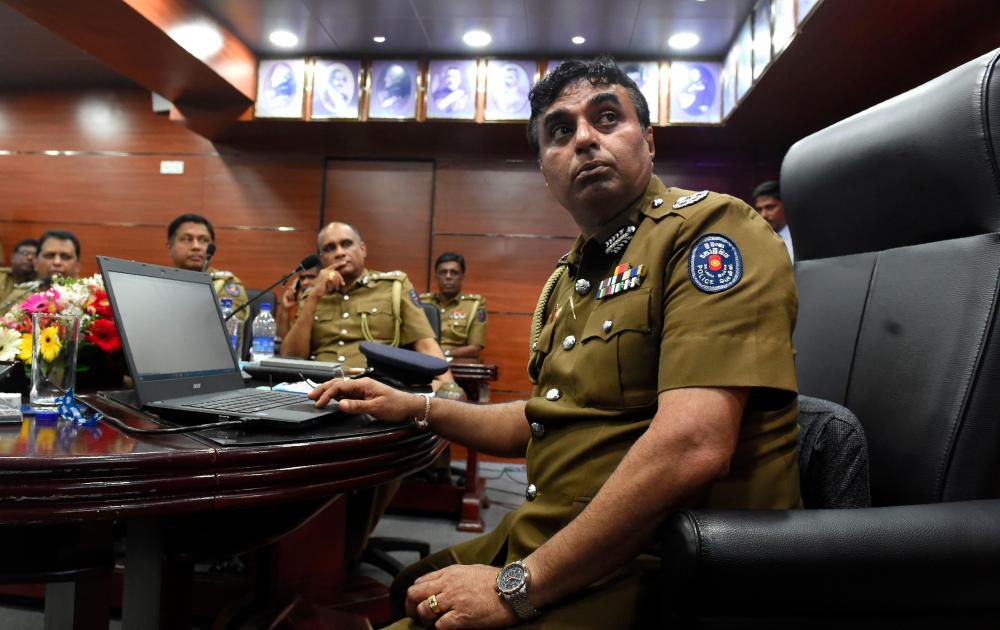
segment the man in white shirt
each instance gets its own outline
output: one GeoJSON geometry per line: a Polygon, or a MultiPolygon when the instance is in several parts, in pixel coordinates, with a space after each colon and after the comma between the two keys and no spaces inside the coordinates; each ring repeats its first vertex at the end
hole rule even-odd
{"type": "Polygon", "coordinates": [[[785,216],[783,203],[780,196],[780,188],[777,181],[766,181],[755,188],[751,197],[751,204],[757,211],[772,227],[782,239],[788,251],[789,256],[794,264],[794,250],[790,233],[785,216]]]}

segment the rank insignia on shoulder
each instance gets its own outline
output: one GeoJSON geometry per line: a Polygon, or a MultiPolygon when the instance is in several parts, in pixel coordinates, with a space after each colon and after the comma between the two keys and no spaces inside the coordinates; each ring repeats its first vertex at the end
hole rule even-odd
{"type": "Polygon", "coordinates": [[[240,288],[236,283],[232,282],[228,282],[224,287],[225,291],[230,295],[236,297],[240,295],[240,288]]]}
{"type": "Polygon", "coordinates": [[[633,237],[637,226],[630,224],[618,230],[610,237],[604,241],[605,251],[606,254],[616,254],[626,247],[633,237]]]}
{"type": "Polygon", "coordinates": [[[421,303],[420,302],[419,298],[416,292],[412,287],[409,291],[409,295],[411,299],[414,304],[415,305],[419,307],[421,303]]]}
{"type": "Polygon", "coordinates": [[[689,195],[680,197],[672,206],[675,209],[679,209],[693,205],[705,199],[709,194],[709,190],[703,190],[689,195]]]}
{"type": "Polygon", "coordinates": [[[604,280],[599,284],[596,297],[598,299],[617,294],[627,290],[635,288],[641,285],[642,280],[645,275],[645,266],[641,264],[635,267],[630,267],[628,263],[622,263],[616,268],[613,276],[604,280]]]}
{"type": "Polygon", "coordinates": [[[736,244],[726,236],[719,234],[709,234],[700,237],[691,248],[689,258],[689,273],[692,283],[700,290],[707,293],[720,293],[733,287],[742,279],[743,267],[742,255],[736,244]]]}
{"type": "Polygon", "coordinates": [[[485,323],[487,320],[487,313],[486,309],[481,307],[477,311],[477,320],[481,323],[485,323]]]}

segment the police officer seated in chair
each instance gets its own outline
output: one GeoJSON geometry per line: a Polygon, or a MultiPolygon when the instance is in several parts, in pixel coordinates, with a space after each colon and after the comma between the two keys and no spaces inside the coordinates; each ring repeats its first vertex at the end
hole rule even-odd
{"type": "MultiPolygon", "coordinates": [[[[300,299],[296,315],[282,343],[282,353],[288,356],[340,362],[346,370],[366,368],[367,362],[361,351],[361,343],[366,341],[407,348],[441,359],[445,359],[419,303],[417,295],[405,273],[399,271],[381,272],[366,268],[367,247],[357,228],[342,222],[331,222],[318,233],[318,248],[322,267],[316,280],[300,299]]],[[[355,492],[348,498],[348,521],[347,560],[352,564],[358,562],[367,539],[398,489],[399,481],[394,481],[374,489],[355,492]]],[[[463,392],[455,383],[449,370],[437,376],[432,385],[437,396],[460,398],[463,392]]]]}
{"type": "Polygon", "coordinates": [[[453,252],[445,252],[437,258],[434,268],[438,291],[420,294],[421,303],[435,305],[439,310],[441,327],[440,344],[447,358],[465,358],[478,360],[485,346],[487,318],[485,298],[477,294],[463,293],[462,286],[466,270],[465,258],[461,255],[453,252]]]}
{"type": "Polygon", "coordinates": [[[16,303],[18,296],[24,295],[28,285],[37,278],[34,264],[38,251],[38,242],[33,239],[25,239],[18,242],[12,250],[10,267],[0,267],[0,316],[8,309],[3,307],[9,300],[9,296],[14,296],[14,300],[10,300],[12,304],[16,303]]]}
{"type": "Polygon", "coordinates": [[[535,387],[528,401],[479,406],[421,397],[366,379],[325,383],[310,394],[320,406],[336,398],[346,413],[365,412],[384,422],[407,422],[488,454],[527,458],[528,502],[507,516],[493,532],[432,555],[405,570],[393,583],[392,594],[399,629],[433,625],[440,629],[468,627],[599,628],[657,627],[659,565],[654,546],[663,520],[681,505],[789,509],[800,506],[796,452],[796,386],[791,338],[797,307],[791,264],[781,240],[753,209],[731,196],[666,187],[651,171],[655,150],[648,105],[635,83],[609,58],[566,61],[533,88],[528,134],[549,190],[571,215],[582,233],[543,288],[532,322],[529,373],[535,387]]]}
{"type": "MultiPolygon", "coordinates": [[[[243,283],[233,273],[208,266],[209,261],[208,249],[215,241],[215,231],[211,223],[203,216],[188,213],[178,216],[167,227],[167,250],[173,264],[177,268],[210,273],[217,298],[231,298],[233,302],[233,309],[237,309],[248,301],[243,283]]],[[[245,308],[234,316],[242,320],[247,320],[248,313],[245,308]]]]}

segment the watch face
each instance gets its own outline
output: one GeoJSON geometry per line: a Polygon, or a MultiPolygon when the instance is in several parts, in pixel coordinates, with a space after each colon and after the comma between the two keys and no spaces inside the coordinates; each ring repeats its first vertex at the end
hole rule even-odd
{"type": "Polygon", "coordinates": [[[519,589],[523,583],[525,574],[525,570],[523,566],[518,564],[511,564],[504,568],[498,576],[497,581],[498,587],[501,593],[508,594],[513,593],[519,589]]]}

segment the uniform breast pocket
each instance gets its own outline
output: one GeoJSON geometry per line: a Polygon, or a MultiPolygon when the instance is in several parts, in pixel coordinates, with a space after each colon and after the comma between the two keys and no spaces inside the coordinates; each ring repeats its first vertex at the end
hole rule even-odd
{"type": "Polygon", "coordinates": [[[340,332],[343,326],[339,314],[331,312],[327,313],[318,312],[313,323],[312,332],[312,341],[313,349],[322,348],[335,341],[343,337],[340,332]]]}
{"type": "Polygon", "coordinates": [[[352,316],[359,318],[362,326],[362,331],[365,338],[381,343],[391,344],[395,336],[395,320],[391,312],[385,309],[377,307],[369,307],[352,316]]]}
{"type": "Polygon", "coordinates": [[[650,288],[641,288],[606,298],[591,312],[583,330],[578,364],[587,368],[575,371],[576,394],[584,405],[604,408],[639,407],[649,405],[655,398],[659,345],[659,340],[651,329],[650,306],[650,288]]]}
{"type": "Polygon", "coordinates": [[[528,371],[531,382],[536,383],[539,377],[542,362],[551,350],[555,324],[551,320],[542,327],[531,351],[529,357],[528,371]]]}

